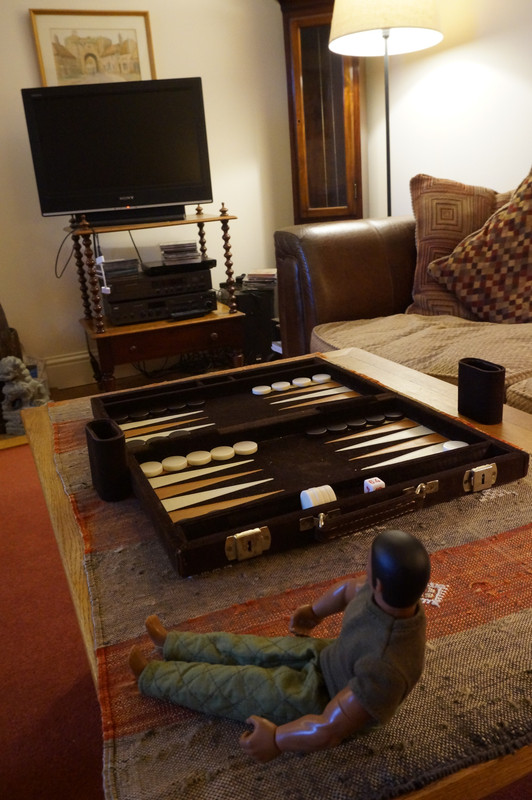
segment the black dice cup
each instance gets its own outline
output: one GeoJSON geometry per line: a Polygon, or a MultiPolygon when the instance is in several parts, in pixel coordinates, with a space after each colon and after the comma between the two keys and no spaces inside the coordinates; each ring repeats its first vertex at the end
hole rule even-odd
{"type": "Polygon", "coordinates": [[[479,358],[464,358],[459,361],[458,370],[458,413],[482,424],[496,424],[501,422],[505,397],[505,367],[479,358]]]}
{"type": "Polygon", "coordinates": [[[131,488],[129,468],[127,464],[125,440],[124,434],[116,422],[110,419],[95,419],[86,424],[85,428],[92,482],[100,498],[106,501],[115,501],[122,500],[130,494],[131,488]]]}

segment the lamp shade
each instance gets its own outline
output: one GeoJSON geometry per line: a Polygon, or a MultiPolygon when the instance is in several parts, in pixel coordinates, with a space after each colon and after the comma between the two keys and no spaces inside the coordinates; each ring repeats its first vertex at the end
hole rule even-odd
{"type": "Polygon", "coordinates": [[[443,36],[438,27],[438,20],[435,0],[335,0],[330,32],[329,47],[332,51],[343,55],[358,56],[383,56],[385,52],[384,31],[388,31],[387,48],[390,55],[411,52],[428,48],[440,42],[443,36]]]}

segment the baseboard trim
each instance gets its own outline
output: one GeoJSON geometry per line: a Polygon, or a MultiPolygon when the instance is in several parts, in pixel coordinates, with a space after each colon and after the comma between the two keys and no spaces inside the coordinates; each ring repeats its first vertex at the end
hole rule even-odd
{"type": "MultiPolygon", "coordinates": [[[[46,358],[44,367],[45,371],[44,378],[50,388],[65,389],[94,383],[94,378],[89,357],[86,351],[80,351],[46,358]]],[[[116,378],[128,377],[139,373],[130,365],[121,365],[116,368],[115,372],[116,378]]]]}

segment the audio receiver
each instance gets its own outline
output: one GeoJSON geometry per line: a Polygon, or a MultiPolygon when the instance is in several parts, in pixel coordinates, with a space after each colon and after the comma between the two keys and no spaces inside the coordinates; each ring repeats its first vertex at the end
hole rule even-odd
{"type": "Polygon", "coordinates": [[[206,269],[158,275],[147,275],[141,271],[134,275],[113,277],[108,280],[110,291],[107,297],[114,303],[129,301],[205,292],[212,288],[211,270],[206,269]]]}
{"type": "Polygon", "coordinates": [[[203,316],[212,311],[216,308],[216,293],[213,289],[205,292],[199,292],[161,297],[141,298],[116,302],[112,295],[103,297],[104,312],[111,323],[116,326],[162,320],[173,321],[203,316]]]}

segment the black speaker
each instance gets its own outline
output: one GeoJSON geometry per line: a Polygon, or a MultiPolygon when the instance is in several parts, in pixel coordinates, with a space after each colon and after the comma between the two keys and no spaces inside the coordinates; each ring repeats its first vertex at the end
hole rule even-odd
{"type": "MultiPolygon", "coordinates": [[[[276,315],[276,285],[261,288],[248,288],[237,279],[236,283],[235,298],[238,310],[246,315],[244,323],[244,360],[247,365],[258,362],[271,360],[274,356],[272,349],[272,343],[276,334],[276,329],[274,319],[276,315]]],[[[224,284],[221,284],[221,301],[225,302],[227,294],[224,284]]]]}

